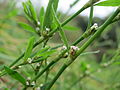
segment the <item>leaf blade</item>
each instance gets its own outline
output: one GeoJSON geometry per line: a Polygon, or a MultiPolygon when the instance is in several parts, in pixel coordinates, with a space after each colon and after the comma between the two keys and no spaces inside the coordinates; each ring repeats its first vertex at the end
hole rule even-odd
{"type": "Polygon", "coordinates": [[[107,1],[100,2],[95,5],[97,6],[120,6],[120,0],[105,0],[107,1]]]}
{"type": "Polygon", "coordinates": [[[35,34],[35,32],[34,28],[27,24],[22,22],[17,23],[25,30],[32,32],[34,32],[35,34]]]}
{"type": "Polygon", "coordinates": [[[26,80],[22,77],[24,76],[22,76],[17,72],[13,70],[6,66],[4,66],[5,71],[13,78],[15,79],[24,85],[26,85],[26,80]]]}
{"type": "Polygon", "coordinates": [[[33,47],[35,39],[34,37],[31,37],[28,44],[24,57],[24,62],[26,62],[26,61],[30,56],[32,52],[33,47]]]}

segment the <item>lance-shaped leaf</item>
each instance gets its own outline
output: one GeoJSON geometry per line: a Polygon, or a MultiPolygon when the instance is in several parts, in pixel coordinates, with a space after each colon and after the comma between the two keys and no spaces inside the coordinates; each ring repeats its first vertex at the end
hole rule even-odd
{"type": "Polygon", "coordinates": [[[49,51],[47,50],[51,47],[46,47],[37,52],[35,56],[39,56],[38,55],[47,51],[49,51]]]}
{"type": "Polygon", "coordinates": [[[30,0],[28,0],[28,3],[29,9],[34,20],[37,21],[37,15],[35,10],[30,0]]]}
{"type": "Polygon", "coordinates": [[[51,28],[52,24],[54,23],[52,23],[53,21],[53,17],[52,8],[52,4],[55,10],[55,12],[56,12],[58,5],[59,0],[49,0],[49,1],[45,15],[44,22],[43,27],[44,25],[44,30],[45,28],[46,27],[52,29],[54,28],[51,28]]]}
{"type": "Polygon", "coordinates": [[[73,26],[69,25],[65,25],[63,28],[64,30],[75,31],[80,30],[80,28],[73,26]]]}
{"type": "Polygon", "coordinates": [[[26,15],[29,20],[34,22],[36,25],[37,21],[38,21],[36,12],[30,0],[28,0],[28,1],[24,3],[23,1],[22,5],[23,4],[24,11],[26,15]]]}
{"type": "Polygon", "coordinates": [[[44,18],[45,11],[44,13],[44,8],[43,6],[40,10],[40,14],[39,19],[40,17],[40,22],[41,30],[43,30],[43,26],[44,18]]]}
{"type": "Polygon", "coordinates": [[[67,48],[69,47],[68,42],[68,41],[63,30],[59,21],[55,12],[54,7],[52,7],[53,16],[56,22],[56,24],[58,24],[60,31],[59,30],[61,38],[63,42],[67,48]]]}
{"type": "Polygon", "coordinates": [[[34,28],[27,24],[21,22],[19,23],[18,23],[23,29],[28,31],[32,32],[36,33],[35,32],[34,28]]]}
{"type": "Polygon", "coordinates": [[[4,66],[5,71],[13,78],[15,79],[24,85],[26,85],[26,80],[22,77],[24,76],[21,76],[18,72],[13,70],[6,66],[4,66]]]}
{"type": "Polygon", "coordinates": [[[102,2],[101,2],[95,5],[100,6],[120,6],[120,0],[107,0],[102,2]]]}
{"type": "Polygon", "coordinates": [[[35,39],[33,36],[32,38],[30,38],[26,51],[24,57],[24,62],[26,62],[26,61],[30,56],[32,52],[33,47],[35,39]]]}
{"type": "Polygon", "coordinates": [[[47,57],[54,53],[55,52],[57,51],[55,50],[49,50],[43,53],[40,53],[36,56],[43,57],[47,57]]]}

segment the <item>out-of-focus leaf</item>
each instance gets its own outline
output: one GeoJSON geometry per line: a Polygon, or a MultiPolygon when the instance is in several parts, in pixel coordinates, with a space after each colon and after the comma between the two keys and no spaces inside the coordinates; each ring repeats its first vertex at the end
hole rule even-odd
{"type": "Polygon", "coordinates": [[[105,0],[107,1],[100,2],[95,5],[99,6],[120,6],[120,0],[105,0]]]}
{"type": "Polygon", "coordinates": [[[32,38],[30,38],[26,51],[24,57],[24,62],[29,58],[32,52],[33,47],[35,39],[33,36],[32,38]]]}
{"type": "Polygon", "coordinates": [[[74,26],[66,25],[62,28],[65,30],[74,31],[80,30],[80,29],[74,26]]]}
{"type": "Polygon", "coordinates": [[[34,28],[27,24],[20,22],[19,25],[24,29],[28,31],[32,32],[36,33],[35,32],[34,28]]]}
{"type": "Polygon", "coordinates": [[[26,80],[17,72],[13,70],[6,66],[4,66],[5,71],[13,78],[15,79],[24,85],[26,85],[26,80]]]}
{"type": "Polygon", "coordinates": [[[87,70],[87,64],[85,62],[81,62],[81,67],[80,68],[83,73],[87,70]]]}
{"type": "Polygon", "coordinates": [[[16,9],[14,10],[13,10],[7,14],[8,15],[4,17],[6,18],[10,18],[16,16],[18,14],[18,10],[16,9]]]}

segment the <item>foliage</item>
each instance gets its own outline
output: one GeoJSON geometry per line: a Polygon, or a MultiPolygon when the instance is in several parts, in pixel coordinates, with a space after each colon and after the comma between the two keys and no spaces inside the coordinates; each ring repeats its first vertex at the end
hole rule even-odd
{"type": "MultiPolygon", "coordinates": [[[[97,63],[95,57],[93,56],[101,52],[100,50],[94,51],[86,51],[85,53],[86,48],[90,46],[95,39],[97,39],[103,32],[109,26],[113,23],[118,21],[120,19],[119,15],[120,13],[119,0],[106,0],[101,2],[97,2],[101,0],[90,0],[79,10],[67,19],[61,23],[58,14],[58,9],[59,0],[49,0],[49,3],[45,12],[44,7],[41,7],[39,13],[37,13],[31,1],[29,0],[23,3],[23,7],[25,15],[29,23],[19,22],[17,27],[22,27],[24,30],[30,31],[29,33],[24,31],[19,35],[20,30],[17,31],[16,35],[12,41],[13,43],[15,39],[19,43],[13,46],[21,49],[20,46],[16,46],[20,43],[22,44],[22,48],[26,46],[26,42],[20,42],[20,39],[17,39],[17,35],[24,40],[28,34],[30,38],[28,44],[25,50],[20,51],[20,50],[16,48],[15,51],[10,51],[5,48],[0,48],[0,57],[10,61],[0,67],[0,77],[1,81],[6,83],[6,77],[2,77],[5,75],[11,76],[15,81],[11,83],[15,83],[18,82],[18,86],[22,89],[27,90],[31,89],[50,90],[52,87],[52,90],[68,90],[70,89],[77,90],[81,89],[86,90],[95,90],[93,89],[103,90],[107,89],[114,90],[120,89],[120,82],[119,78],[120,78],[119,68],[120,60],[119,62],[120,56],[120,51],[119,47],[114,50],[106,52],[102,57],[100,63],[97,63]],[[66,25],[73,19],[82,12],[90,6],[90,14],[88,20],[88,24],[87,28],[83,34],[79,36],[77,40],[75,40],[71,45],[69,42],[65,32],[65,28],[66,30],[74,32],[79,30],[79,28],[71,25],[66,25]],[[95,5],[100,6],[114,6],[118,7],[114,13],[100,26],[93,24],[94,20],[93,16],[95,5]],[[54,34],[58,31],[63,45],[59,44],[50,45],[50,38],[54,38],[54,34]],[[61,80],[60,78],[61,74],[64,74],[61,80]],[[13,60],[17,57],[19,57],[15,60],[13,60]],[[83,43],[82,41],[86,39],[83,43]],[[79,47],[79,42],[81,44],[79,47]],[[22,86],[19,84],[21,82],[22,86]],[[108,59],[107,54],[109,57],[108,59]],[[99,86],[99,88],[96,87],[99,86]]],[[[4,29],[3,24],[6,24],[6,21],[17,15],[17,11],[16,9],[6,15],[2,21],[1,29],[4,29]]],[[[79,0],[75,0],[75,2],[69,7],[71,8],[79,2],[79,0]]],[[[7,89],[3,85],[0,89],[7,89]]],[[[7,48],[11,48],[9,42],[7,47],[7,48]]],[[[8,39],[12,37],[10,37],[10,35],[8,39]]],[[[91,50],[90,48],[87,50],[91,50]]],[[[18,90],[17,86],[16,87],[18,90]]],[[[119,41],[119,37],[118,38],[119,41]]]]}

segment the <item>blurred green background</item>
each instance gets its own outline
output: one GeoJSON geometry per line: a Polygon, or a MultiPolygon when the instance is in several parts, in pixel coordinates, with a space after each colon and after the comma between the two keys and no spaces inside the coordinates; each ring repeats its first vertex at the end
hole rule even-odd
{"type": "MultiPolygon", "coordinates": [[[[108,67],[106,68],[100,68],[100,64],[109,62],[113,56],[114,56],[116,51],[119,49],[120,45],[120,22],[117,22],[108,27],[100,37],[95,40],[93,44],[84,52],[91,52],[100,50],[98,51],[100,52],[86,54],[79,56],[78,60],[71,65],[62,75],[57,81],[52,90],[120,90],[120,61],[120,57],[118,57],[114,63],[108,67]],[[84,74],[83,70],[85,66],[85,69],[87,66],[87,70],[86,70],[89,75],[81,79],[82,75],[84,75],[84,74]]],[[[31,36],[35,36],[37,41],[38,36],[21,28],[18,24],[20,22],[24,22],[30,24],[30,22],[26,20],[24,13],[22,9],[23,8],[17,8],[16,5],[17,1],[13,0],[0,0],[0,68],[2,71],[3,65],[10,65],[10,63],[14,61],[17,57],[21,55],[21,53],[25,50],[28,40],[31,36]]],[[[77,39],[84,31],[87,27],[88,17],[82,16],[78,16],[68,24],[77,28],[69,29],[71,28],[69,28],[65,30],[66,35],[69,41],[69,43],[71,43],[77,39]]],[[[17,83],[17,81],[6,75],[5,76],[0,78],[0,90],[21,90],[22,88],[21,84],[17,83]]],[[[57,45],[62,43],[62,42],[57,32],[54,37],[48,42],[49,46],[53,47],[57,45]]],[[[18,71],[22,73],[21,74],[27,78],[27,77],[31,76],[33,71],[31,67],[29,65],[22,68],[25,68],[18,71]]],[[[49,75],[49,79],[50,81],[62,65],[64,61],[65,60],[62,60],[51,70],[51,74],[49,75]]],[[[109,17],[102,18],[95,17],[93,21],[97,23],[100,25],[109,17]]],[[[61,12],[59,12],[61,16],[61,23],[65,18],[69,17],[69,16],[61,12]],[[66,17],[63,16],[66,15],[66,17]]],[[[44,76],[40,78],[40,83],[41,85],[44,81],[44,76]]],[[[86,40],[84,41],[78,45],[80,47],[86,40]]],[[[55,53],[55,56],[51,57],[51,59],[55,57],[56,55],[55,53]]],[[[39,13],[39,9],[35,9],[38,11],[39,13]]]]}

